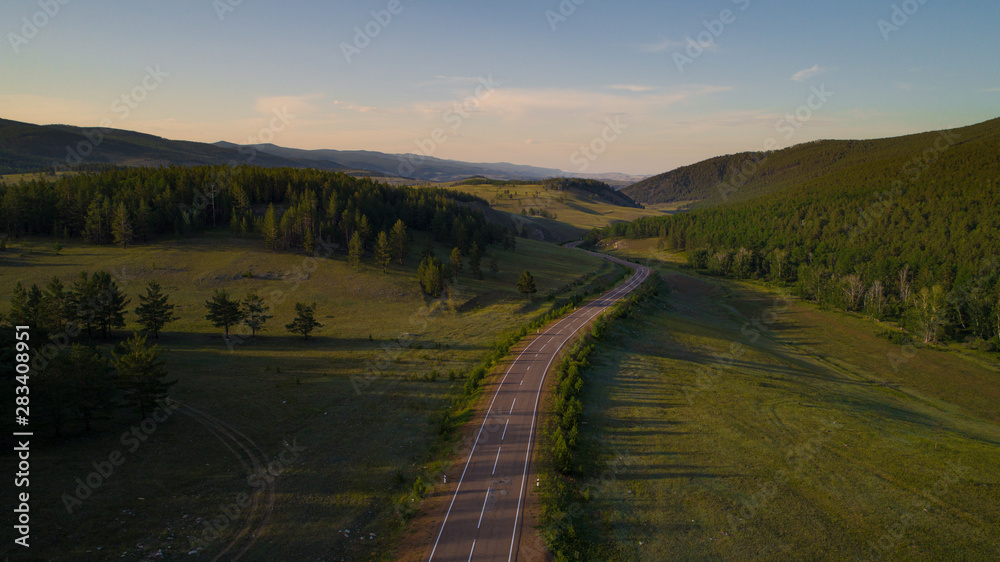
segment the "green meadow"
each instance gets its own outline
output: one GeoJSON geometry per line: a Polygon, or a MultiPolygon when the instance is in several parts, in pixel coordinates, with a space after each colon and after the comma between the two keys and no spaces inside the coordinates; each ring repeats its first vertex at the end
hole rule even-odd
{"type": "MultiPolygon", "coordinates": [[[[42,285],[55,275],[68,284],[82,271],[109,270],[131,298],[130,312],[148,281],[157,280],[177,306],[178,321],[168,325],[159,340],[168,371],[179,381],[169,393],[181,407],[158,414],[163,421],[141,424],[138,414],[120,412],[87,435],[71,424],[68,438],[56,440],[38,415],[32,453],[32,530],[39,558],[68,560],[139,559],[161,552],[169,558],[200,549],[203,559],[248,548],[243,560],[366,559],[387,557],[402,530],[414,490],[433,475],[442,453],[435,416],[463,392],[461,375],[483,358],[496,337],[551,309],[548,293],[571,295],[579,282],[611,269],[604,260],[558,246],[518,239],[516,252],[496,251],[500,273],[491,275],[485,259],[483,281],[461,273],[448,297],[433,301],[421,295],[415,275],[422,234],[417,234],[409,261],[384,275],[371,263],[355,271],[341,255],[328,259],[265,250],[259,241],[232,238],[226,231],[121,249],[68,242],[57,254],[51,239],[13,240],[0,258],[0,298],[6,303],[16,282],[42,285]],[[220,287],[239,297],[253,289],[266,298],[274,316],[255,340],[240,333],[227,345],[220,331],[206,320],[204,302],[220,287]],[[295,302],[317,303],[317,319],[323,324],[308,342],[287,332],[295,302]],[[527,268],[538,282],[539,295],[530,302],[516,291],[516,277],[527,268]]],[[[129,313],[119,339],[136,329],[135,314],[129,313]]]]}
{"type": "Polygon", "coordinates": [[[701,276],[675,266],[683,257],[656,250],[655,240],[619,242],[612,254],[652,260],[671,289],[669,296],[660,295],[632,318],[614,326],[585,377],[578,486],[582,498],[565,523],[589,534],[577,555],[588,560],[988,560],[1000,558],[1000,408],[1000,366],[996,355],[952,346],[902,346],[877,336],[888,327],[855,315],[823,309],[764,286],[701,276]]]}

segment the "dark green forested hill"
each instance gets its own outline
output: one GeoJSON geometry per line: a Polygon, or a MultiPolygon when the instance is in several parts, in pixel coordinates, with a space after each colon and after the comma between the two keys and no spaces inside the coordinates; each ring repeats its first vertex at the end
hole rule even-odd
{"type": "MultiPolygon", "coordinates": [[[[639,203],[650,204],[689,201],[698,202],[693,207],[702,207],[724,203],[731,200],[744,200],[793,187],[812,180],[843,171],[852,171],[863,174],[871,170],[881,174],[896,172],[912,158],[936,141],[941,132],[931,132],[901,137],[875,140],[819,141],[802,144],[779,151],[763,152],[748,152],[718,157],[652,177],[621,190],[639,203]]],[[[980,140],[997,139],[1000,134],[1000,118],[983,123],[951,131],[960,143],[975,142],[980,140]]]]}
{"type": "Polygon", "coordinates": [[[757,177],[747,186],[759,195],[749,200],[730,199],[728,203],[669,217],[643,218],[631,223],[616,224],[590,234],[591,239],[606,237],[661,238],[665,246],[687,250],[692,266],[721,275],[742,278],[761,278],[795,285],[800,295],[849,310],[865,311],[875,317],[901,319],[926,341],[934,341],[942,331],[956,336],[995,339],[1000,331],[1000,121],[996,120],[962,129],[876,141],[817,143],[770,155],[765,167],[799,166],[796,182],[777,171],[761,177],[775,178],[775,186],[757,177]],[[823,164],[807,163],[799,156],[815,153],[823,164]]]}
{"type": "Polygon", "coordinates": [[[569,178],[555,178],[542,181],[545,188],[560,191],[570,191],[595,197],[609,204],[625,207],[634,208],[641,207],[631,197],[613,188],[605,182],[591,179],[569,178]]]}
{"type": "MultiPolygon", "coordinates": [[[[210,144],[184,141],[174,141],[151,135],[118,129],[96,127],[84,128],[62,125],[50,125],[42,126],[0,119],[0,174],[27,172],[57,168],[76,168],[79,164],[134,166],[223,164],[233,162],[270,166],[304,167],[304,163],[258,152],[219,147],[210,144]]],[[[344,169],[332,164],[323,169],[344,169]]]]}

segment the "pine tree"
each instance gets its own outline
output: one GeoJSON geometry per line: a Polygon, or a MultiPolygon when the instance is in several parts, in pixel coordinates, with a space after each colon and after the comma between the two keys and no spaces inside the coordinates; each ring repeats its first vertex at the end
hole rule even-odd
{"type": "Polygon", "coordinates": [[[450,263],[452,267],[452,276],[457,277],[463,266],[463,258],[461,250],[458,247],[454,247],[450,254],[450,263]]]}
{"type": "Polygon", "coordinates": [[[290,323],[285,326],[290,332],[303,335],[304,339],[308,340],[312,331],[316,328],[324,326],[315,320],[315,316],[316,302],[311,305],[299,302],[295,304],[296,318],[290,323]]]}
{"type": "Polygon", "coordinates": [[[206,301],[205,305],[208,311],[206,317],[215,327],[224,329],[226,339],[228,339],[229,333],[229,328],[239,323],[242,319],[242,313],[239,301],[231,299],[229,294],[223,289],[219,289],[214,292],[213,297],[210,301],[206,301]]]}
{"type": "Polygon", "coordinates": [[[31,313],[28,307],[28,294],[19,280],[13,290],[13,294],[10,300],[10,306],[8,316],[12,325],[29,325],[31,313]]]}
{"type": "Polygon", "coordinates": [[[350,239],[349,246],[349,260],[352,266],[356,268],[360,268],[364,249],[363,239],[360,232],[356,230],[350,239]]]}
{"type": "Polygon", "coordinates": [[[268,315],[269,307],[265,303],[264,299],[255,292],[251,291],[242,301],[242,307],[243,323],[251,329],[253,339],[258,331],[262,331],[267,320],[274,316],[268,315]]]}
{"type": "Polygon", "coordinates": [[[375,256],[376,262],[382,269],[383,273],[387,272],[392,259],[392,248],[390,244],[389,237],[385,231],[381,231],[377,238],[375,250],[375,256]]]}
{"type": "Polygon", "coordinates": [[[311,228],[307,228],[304,233],[303,238],[303,248],[307,254],[312,255],[315,253],[316,245],[315,241],[315,237],[311,228]]]}
{"type": "Polygon", "coordinates": [[[518,291],[530,298],[534,294],[537,292],[535,281],[533,277],[529,271],[525,270],[519,278],[517,285],[518,291]]]}
{"type": "Polygon", "coordinates": [[[279,226],[276,216],[276,211],[272,202],[268,207],[260,226],[261,234],[263,237],[265,245],[268,249],[275,249],[277,245],[279,234],[278,228],[279,226]]]}
{"type": "Polygon", "coordinates": [[[43,308],[44,304],[44,294],[36,284],[32,284],[31,288],[27,291],[27,298],[25,306],[26,319],[29,326],[37,326],[42,327],[45,323],[45,317],[43,308]]]}
{"type": "Polygon", "coordinates": [[[152,208],[143,197],[140,201],[135,220],[135,235],[145,243],[148,241],[154,230],[153,218],[154,213],[152,208]]]}
{"type": "Polygon", "coordinates": [[[123,201],[119,201],[115,211],[112,226],[112,234],[115,245],[121,245],[124,250],[131,242],[133,237],[133,229],[129,212],[123,201]]]}
{"type": "Polygon", "coordinates": [[[51,331],[57,331],[65,329],[67,324],[72,318],[72,311],[70,303],[70,296],[59,278],[54,276],[47,285],[44,292],[44,316],[46,324],[51,331]]]}
{"type": "Polygon", "coordinates": [[[491,253],[491,255],[489,263],[489,267],[490,271],[494,274],[499,273],[499,268],[495,253],[491,253]]]}
{"type": "Polygon", "coordinates": [[[444,287],[444,275],[442,263],[437,258],[431,257],[425,257],[422,261],[418,269],[418,279],[422,292],[426,295],[435,298],[439,297],[444,287]]]}
{"type": "Polygon", "coordinates": [[[360,211],[356,211],[356,232],[360,233],[362,244],[366,243],[370,238],[371,234],[371,228],[370,223],[366,215],[360,213],[360,211]]]}
{"type": "Polygon", "coordinates": [[[103,198],[99,195],[92,200],[87,212],[83,234],[92,244],[104,244],[107,240],[109,229],[109,225],[106,224],[103,206],[103,198]]]}
{"type": "Polygon", "coordinates": [[[94,297],[91,302],[97,323],[101,330],[101,335],[104,340],[111,336],[112,329],[120,328],[125,326],[124,316],[126,307],[130,301],[121,291],[117,284],[108,272],[100,271],[93,274],[91,278],[91,290],[94,297]]]}
{"type": "Polygon", "coordinates": [[[89,338],[94,338],[94,332],[98,325],[97,314],[97,294],[91,278],[86,272],[81,272],[69,293],[70,318],[84,327],[89,338]]]}
{"type": "Polygon", "coordinates": [[[140,303],[135,310],[141,325],[145,331],[153,334],[154,339],[158,339],[158,334],[167,323],[174,321],[176,317],[173,313],[174,305],[168,303],[168,296],[162,293],[160,285],[154,281],[149,281],[146,294],[138,296],[140,303]]]}
{"type": "Polygon", "coordinates": [[[131,338],[117,345],[113,354],[113,364],[117,371],[117,380],[120,386],[125,392],[127,403],[133,404],[144,419],[157,399],[164,398],[169,388],[178,381],[165,381],[168,373],[163,367],[164,363],[160,358],[161,352],[157,346],[148,344],[145,336],[134,334],[131,338]]]}
{"type": "Polygon", "coordinates": [[[470,249],[468,262],[470,271],[476,279],[482,279],[483,277],[481,266],[481,251],[477,242],[473,242],[470,249]]]}
{"type": "Polygon", "coordinates": [[[404,222],[401,219],[396,221],[392,229],[391,236],[391,242],[393,250],[393,258],[401,265],[403,265],[403,261],[407,256],[409,252],[409,236],[404,222]]]}

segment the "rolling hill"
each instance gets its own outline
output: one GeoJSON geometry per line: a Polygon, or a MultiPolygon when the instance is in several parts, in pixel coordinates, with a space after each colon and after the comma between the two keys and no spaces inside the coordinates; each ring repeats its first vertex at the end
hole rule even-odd
{"type": "MultiPolygon", "coordinates": [[[[262,144],[251,147],[266,155],[315,164],[309,167],[320,167],[327,164],[359,170],[366,170],[386,177],[402,177],[434,182],[454,181],[476,175],[502,180],[515,179],[537,180],[565,175],[562,170],[502,163],[469,163],[426,156],[393,154],[371,151],[346,151],[326,149],[306,150],[282,147],[271,144],[262,144]]],[[[250,146],[241,146],[230,143],[220,142],[214,145],[221,148],[251,150],[250,146]]]]}
{"type": "MultiPolygon", "coordinates": [[[[247,164],[269,167],[313,168],[329,171],[340,171],[359,176],[365,175],[407,179],[419,182],[444,182],[457,181],[473,176],[504,180],[516,179],[533,181],[574,175],[558,169],[503,163],[472,163],[406,154],[390,154],[372,151],[306,150],[283,147],[272,144],[240,145],[226,142],[208,143],[170,140],[153,135],[112,128],[85,128],[63,125],[37,125],[0,118],[0,174],[14,174],[91,165],[133,166],[247,164]]],[[[643,178],[619,173],[589,174],[582,177],[604,180],[618,187],[633,183],[643,178]]]]}
{"type": "MultiPolygon", "coordinates": [[[[1000,118],[979,124],[954,130],[922,133],[900,137],[872,140],[829,140],[809,142],[778,151],[762,152],[747,152],[717,157],[652,177],[621,190],[637,202],[645,204],[688,202],[694,207],[710,206],[733,200],[747,200],[837,174],[872,173],[879,175],[897,175],[925,150],[941,143],[943,138],[952,144],[991,142],[995,145],[1000,138],[1000,118]]],[[[916,169],[922,165],[918,161],[907,169],[916,169]]]]}
{"type": "MultiPolygon", "coordinates": [[[[246,162],[247,156],[232,148],[217,147],[209,144],[184,141],[174,141],[151,135],[124,130],[95,128],[91,129],[61,125],[42,126],[0,119],[0,173],[6,174],[37,171],[57,167],[74,167],[83,164],[134,166],[221,164],[231,162],[246,162]]],[[[279,166],[302,167],[302,163],[262,153],[255,163],[264,166],[279,166]]],[[[324,169],[343,171],[344,167],[331,166],[324,169]]]]}

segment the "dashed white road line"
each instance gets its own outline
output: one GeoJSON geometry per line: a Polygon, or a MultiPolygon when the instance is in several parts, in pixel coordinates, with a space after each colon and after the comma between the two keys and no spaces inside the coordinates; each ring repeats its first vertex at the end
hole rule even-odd
{"type": "Polygon", "coordinates": [[[486,495],[484,499],[483,507],[481,513],[478,524],[477,525],[477,529],[480,528],[484,513],[485,513],[485,508],[487,504],[489,498],[489,494],[492,488],[488,488],[486,495]]]}

